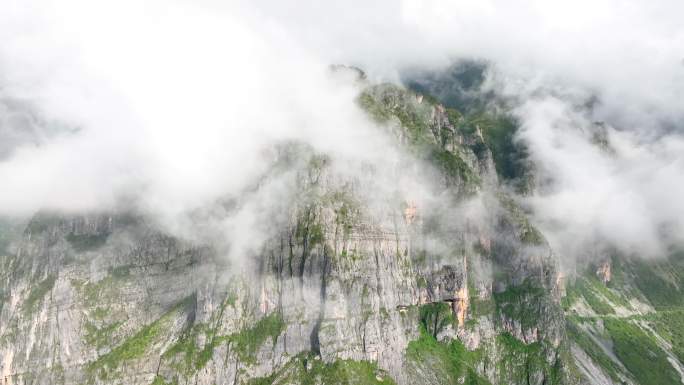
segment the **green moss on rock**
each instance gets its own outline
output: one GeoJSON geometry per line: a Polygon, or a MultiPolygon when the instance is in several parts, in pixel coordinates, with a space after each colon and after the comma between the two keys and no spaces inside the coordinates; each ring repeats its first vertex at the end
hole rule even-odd
{"type": "Polygon", "coordinates": [[[561,384],[563,376],[560,362],[556,353],[555,363],[551,363],[547,361],[548,353],[547,351],[550,347],[540,342],[536,342],[527,344],[517,339],[508,333],[500,333],[496,339],[496,346],[501,355],[496,363],[497,367],[497,372],[499,376],[498,383],[505,384],[527,384],[532,383],[557,384],[561,384]],[[534,378],[538,380],[530,380],[534,378]]]}
{"type": "Polygon", "coordinates": [[[277,311],[261,319],[252,327],[232,335],[227,338],[242,360],[246,362],[255,362],[258,349],[269,339],[275,342],[280,334],[285,330],[286,326],[281,314],[277,311]]]}
{"type": "Polygon", "coordinates": [[[56,275],[48,275],[47,277],[36,284],[32,287],[30,291],[28,296],[24,302],[23,307],[24,312],[28,314],[32,313],[42,302],[45,296],[53,289],[56,279],[56,275]]]}
{"type": "Polygon", "coordinates": [[[440,342],[421,325],[418,339],[410,342],[406,350],[406,355],[409,373],[415,376],[422,376],[427,375],[443,384],[454,384],[461,383],[481,385],[490,384],[485,379],[477,375],[475,368],[481,358],[478,351],[468,351],[459,340],[440,342]]]}
{"type": "Polygon", "coordinates": [[[479,178],[470,167],[462,158],[459,154],[449,151],[437,148],[433,148],[430,153],[429,158],[447,178],[450,183],[457,180],[461,180],[468,186],[478,185],[481,183],[479,178]]]}
{"type": "Polygon", "coordinates": [[[98,373],[101,379],[106,379],[111,374],[117,370],[123,362],[140,358],[149,353],[153,346],[161,342],[168,335],[168,328],[178,313],[190,304],[191,297],[182,301],[155,321],[145,326],[118,346],[114,347],[109,353],[104,354],[88,365],[88,370],[92,373],[98,373]]]}
{"type": "Polygon", "coordinates": [[[378,368],[376,364],[368,361],[336,360],[330,363],[323,362],[320,358],[310,354],[301,354],[294,357],[279,370],[269,376],[251,379],[246,382],[250,385],[305,385],[396,385],[395,381],[384,371],[378,368]]]}
{"type": "Polygon", "coordinates": [[[530,328],[538,326],[540,318],[547,309],[545,305],[549,300],[547,290],[537,285],[531,279],[527,279],[520,285],[508,287],[505,291],[497,293],[493,293],[493,297],[499,315],[509,319],[520,321],[522,328],[530,328]]]}
{"type": "Polygon", "coordinates": [[[443,302],[437,302],[435,303],[431,303],[420,306],[420,319],[422,328],[432,336],[436,337],[443,329],[449,325],[454,325],[455,319],[450,305],[443,302]]]}
{"type": "Polygon", "coordinates": [[[99,248],[105,244],[109,236],[109,233],[95,234],[77,234],[71,233],[66,236],[67,242],[71,245],[74,250],[78,252],[83,252],[95,250],[99,248]]]}
{"type": "Polygon", "coordinates": [[[94,323],[86,322],[84,326],[84,337],[86,343],[99,349],[107,347],[111,344],[113,335],[116,331],[123,323],[122,321],[117,321],[112,323],[100,326],[96,326],[94,323]]]}

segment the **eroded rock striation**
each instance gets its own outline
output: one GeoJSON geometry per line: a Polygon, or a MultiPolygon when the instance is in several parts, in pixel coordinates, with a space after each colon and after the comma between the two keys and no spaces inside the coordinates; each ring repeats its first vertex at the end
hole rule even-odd
{"type": "Polygon", "coordinates": [[[360,105],[419,161],[427,163],[438,177],[438,189],[446,204],[457,208],[475,200],[482,208],[476,215],[466,210],[437,210],[427,201],[400,194],[382,198],[384,205],[368,204],[366,184],[337,173],[326,156],[296,146],[285,146],[288,157],[303,160],[295,166],[298,192],[279,215],[277,225],[259,252],[244,256],[241,263],[227,259],[216,245],[173,237],[142,215],[115,213],[72,215],[39,212],[12,241],[0,258],[0,384],[393,384],[556,384],[580,382],[566,334],[557,259],[541,233],[534,228],[516,202],[501,186],[493,152],[484,131],[501,117],[469,119],[427,97],[394,85],[367,85],[359,98],[360,105]]]}

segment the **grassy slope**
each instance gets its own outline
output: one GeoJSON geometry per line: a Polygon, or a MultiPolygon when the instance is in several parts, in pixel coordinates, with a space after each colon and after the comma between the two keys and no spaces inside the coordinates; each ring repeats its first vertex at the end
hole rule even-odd
{"type": "Polygon", "coordinates": [[[395,381],[373,363],[365,361],[343,360],[337,360],[331,363],[324,363],[314,355],[303,353],[294,357],[279,370],[267,377],[257,378],[248,381],[248,385],[366,385],[396,385],[395,381]]]}
{"type": "Polygon", "coordinates": [[[417,340],[410,342],[406,351],[406,356],[409,363],[409,370],[416,375],[428,373],[446,384],[452,384],[459,383],[485,385],[490,383],[475,373],[475,366],[481,358],[479,352],[469,352],[459,340],[452,340],[448,342],[440,342],[421,325],[420,336],[417,340]]]}
{"type": "Polygon", "coordinates": [[[681,384],[680,375],[668,361],[668,351],[684,363],[684,296],[679,288],[684,286],[684,267],[682,254],[673,254],[667,259],[655,261],[636,259],[612,258],[613,276],[611,281],[606,286],[594,276],[592,267],[573,284],[568,286],[567,296],[563,300],[564,307],[568,313],[568,334],[579,347],[614,380],[618,381],[618,372],[642,385],[659,384],[681,384]],[[582,298],[597,316],[587,318],[578,317],[571,313],[571,306],[582,298]],[[618,365],[598,346],[587,330],[597,338],[602,338],[610,342],[613,354],[623,365],[618,365]],[[650,304],[655,312],[638,312],[628,301],[631,297],[650,304]],[[631,313],[618,315],[616,311],[618,307],[631,313]],[[588,329],[580,325],[594,325],[588,329]]]}

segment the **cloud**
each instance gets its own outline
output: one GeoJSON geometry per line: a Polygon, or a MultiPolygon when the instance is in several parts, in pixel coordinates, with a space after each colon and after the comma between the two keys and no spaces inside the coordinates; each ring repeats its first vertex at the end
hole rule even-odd
{"type": "Polygon", "coordinates": [[[550,96],[529,98],[517,111],[524,123],[519,138],[530,146],[537,169],[539,179],[546,180],[545,184],[529,201],[546,234],[554,238],[555,244],[569,256],[582,256],[592,252],[591,248],[602,245],[613,247],[625,253],[633,253],[648,257],[664,255],[670,246],[682,244],[684,206],[679,198],[684,191],[684,184],[681,178],[684,173],[684,137],[678,134],[669,134],[653,140],[631,131],[620,131],[610,126],[598,125],[587,117],[586,112],[571,108],[567,101],[550,96]],[[600,143],[598,135],[605,135],[605,143],[600,143]]]}
{"type": "MultiPolygon", "coordinates": [[[[167,230],[183,237],[202,241],[222,239],[230,258],[257,252],[264,241],[287,219],[288,211],[296,200],[301,164],[275,172],[283,144],[302,143],[312,151],[326,154],[331,162],[331,173],[358,184],[357,191],[368,206],[382,210],[398,190],[410,197],[426,195],[419,171],[399,170],[406,161],[394,142],[365,115],[356,102],[360,86],[353,75],[342,71],[331,73],[329,59],[296,40],[281,24],[267,20],[242,3],[145,2],[126,1],[107,5],[72,0],[57,5],[47,1],[9,3],[0,34],[11,42],[0,49],[0,100],[21,100],[38,128],[15,125],[0,133],[4,142],[20,134],[31,139],[7,141],[6,155],[0,162],[0,177],[4,187],[0,199],[1,215],[30,215],[40,209],[73,212],[135,209],[147,214],[167,230]]],[[[24,110],[7,110],[7,116],[24,110]]]]}
{"type": "Polygon", "coordinates": [[[666,254],[671,246],[681,245],[684,211],[679,198],[684,187],[681,145],[684,132],[684,50],[684,28],[678,19],[684,8],[682,2],[670,1],[651,2],[606,0],[565,3],[530,1],[429,1],[375,2],[369,7],[354,1],[327,8],[310,1],[293,14],[283,2],[256,1],[261,11],[270,19],[284,24],[304,44],[334,60],[354,63],[368,70],[372,77],[395,79],[403,72],[415,69],[440,71],[460,57],[483,59],[491,63],[489,85],[496,92],[512,99],[524,127],[517,138],[528,145],[544,185],[527,201],[537,222],[546,230],[556,248],[567,257],[585,257],[591,248],[610,246],[623,252],[649,256],[666,254]],[[595,122],[603,122],[612,151],[605,151],[595,144],[595,122]]]}
{"type": "Polygon", "coordinates": [[[24,18],[21,24],[35,27],[19,31],[16,23],[4,24],[2,34],[10,42],[2,51],[2,97],[29,101],[46,124],[41,130],[61,130],[48,123],[54,120],[71,129],[51,133],[55,139],[30,146],[28,141],[15,143],[11,157],[0,163],[0,175],[6,187],[0,199],[2,210],[30,211],[51,206],[79,210],[115,205],[120,194],[135,191],[151,209],[182,211],[228,193],[237,193],[265,170],[264,151],[279,141],[303,139],[323,150],[374,153],[363,147],[376,145],[369,123],[353,102],[357,89],[330,78],[326,63],[308,53],[273,29],[243,18],[239,5],[218,10],[179,2],[172,3],[152,2],[141,5],[131,1],[107,6],[81,1],[69,1],[56,5],[46,2],[13,3],[16,12],[6,18],[24,18]]]}
{"type": "Polygon", "coordinates": [[[582,0],[564,4],[534,0],[515,1],[487,0],[379,1],[367,6],[367,2],[351,1],[333,5],[322,5],[314,1],[297,2],[296,13],[291,3],[262,0],[253,3],[267,18],[283,24],[298,40],[335,61],[354,62],[374,73],[386,76],[409,67],[445,67],[455,58],[472,57],[490,60],[512,81],[537,82],[538,86],[551,85],[585,89],[598,94],[603,102],[601,114],[610,118],[641,125],[652,123],[654,117],[663,120],[680,118],[684,110],[680,102],[684,89],[684,52],[677,48],[684,46],[684,28],[677,17],[684,12],[684,4],[676,1],[659,1],[655,2],[604,0],[596,1],[582,0]]]}
{"type": "MultiPolygon", "coordinates": [[[[75,211],[109,209],[132,204],[171,223],[222,198],[239,196],[258,182],[272,164],[272,146],[289,141],[301,141],[336,158],[339,164],[395,165],[400,155],[354,104],[357,85],[329,75],[328,64],[349,63],[366,69],[372,80],[399,80],[401,72],[416,68],[441,69],[460,57],[475,57],[493,63],[498,91],[522,99],[518,113],[524,119],[521,140],[528,141],[533,155],[553,182],[531,201],[541,221],[583,238],[596,235],[630,248],[655,253],[663,239],[675,241],[684,209],[677,200],[682,172],[680,157],[684,88],[684,29],[679,19],[684,7],[680,1],[576,1],[569,5],[539,1],[421,0],[327,3],[315,1],[120,1],[108,3],[79,0],[9,0],[0,5],[0,70],[0,213],[29,214],[41,208],[75,211]],[[614,154],[598,151],[584,129],[596,121],[606,121],[614,154]],[[575,105],[590,98],[598,101],[591,111],[576,112],[575,105]]],[[[262,194],[246,207],[268,207],[273,195],[286,194],[287,180],[273,182],[274,194],[262,194]]]]}

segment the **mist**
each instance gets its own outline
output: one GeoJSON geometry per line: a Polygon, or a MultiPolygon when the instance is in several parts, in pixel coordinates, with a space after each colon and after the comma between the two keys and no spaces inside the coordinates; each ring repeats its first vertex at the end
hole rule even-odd
{"type": "MultiPolygon", "coordinates": [[[[354,103],[361,86],[351,74],[330,74],[330,64],[352,64],[364,69],[372,82],[399,81],[403,72],[417,69],[440,71],[461,58],[478,58],[492,64],[487,86],[517,101],[513,112],[522,120],[518,139],[527,144],[545,184],[526,200],[536,221],[563,256],[578,257],[585,251],[576,245],[602,240],[624,251],[653,256],[682,241],[684,155],[681,122],[684,115],[684,28],[678,18],[684,11],[681,2],[580,1],[567,5],[536,1],[389,1],[328,4],[312,1],[290,3],[275,1],[122,1],[106,4],[83,1],[11,0],[0,5],[0,197],[0,214],[28,216],[41,209],[74,212],[134,208],[159,220],[169,231],[191,237],[200,213],[216,209],[216,201],[241,197],[238,209],[204,215],[200,228],[212,228],[241,240],[240,252],[257,248],[267,232],[262,225],[293,192],[296,174],[284,173],[263,183],[274,162],[274,148],[283,143],[299,142],[331,157],[336,171],[353,175],[367,163],[392,172],[376,174],[378,187],[396,179],[396,166],[405,155],[354,103]],[[609,149],[593,144],[592,128],[599,120],[606,127],[609,149]]],[[[399,190],[423,196],[430,195],[430,181],[403,182],[399,190]]]]}
{"type": "Polygon", "coordinates": [[[586,113],[555,97],[547,96],[528,100],[517,111],[524,123],[518,137],[530,147],[533,160],[537,167],[538,178],[546,182],[528,199],[538,223],[559,249],[567,256],[586,257],[603,248],[612,248],[626,254],[647,257],[660,257],[668,255],[672,248],[682,247],[684,224],[682,217],[684,206],[679,198],[684,191],[684,137],[678,132],[646,132],[622,130],[605,123],[595,123],[586,113]]]}

